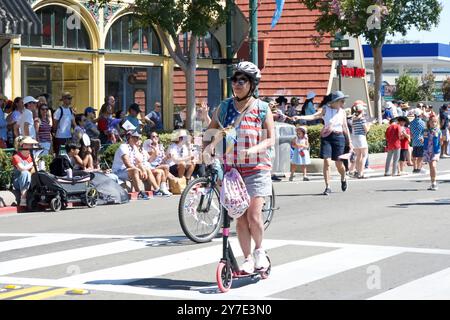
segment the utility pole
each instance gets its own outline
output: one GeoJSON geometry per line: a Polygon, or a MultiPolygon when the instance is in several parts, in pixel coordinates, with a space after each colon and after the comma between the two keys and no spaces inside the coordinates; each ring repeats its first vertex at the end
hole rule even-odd
{"type": "Polygon", "coordinates": [[[232,96],[232,88],[231,84],[232,70],[232,65],[231,61],[233,57],[232,46],[232,25],[231,18],[233,14],[232,10],[233,6],[233,1],[235,0],[227,0],[226,3],[227,12],[226,31],[226,48],[227,70],[227,96],[230,97],[232,96]]]}
{"type": "MultiPolygon", "coordinates": [[[[257,13],[258,1],[256,0],[249,0],[249,7],[250,29],[250,47],[249,45],[250,53],[250,61],[256,65],[257,67],[258,65],[258,24],[257,13]]],[[[258,95],[258,91],[256,89],[254,94],[258,95]]]]}

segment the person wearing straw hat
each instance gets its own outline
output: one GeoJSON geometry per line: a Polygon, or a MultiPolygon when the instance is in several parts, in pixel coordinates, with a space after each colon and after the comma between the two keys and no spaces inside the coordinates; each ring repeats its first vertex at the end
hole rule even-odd
{"type": "Polygon", "coordinates": [[[335,161],[336,168],[341,176],[341,189],[344,193],[347,189],[347,185],[346,172],[340,156],[344,154],[345,144],[345,137],[347,137],[349,141],[349,145],[350,149],[353,149],[345,112],[343,108],[345,103],[345,99],[349,97],[340,91],[336,91],[331,94],[330,100],[321,110],[312,115],[293,117],[299,120],[305,120],[309,121],[323,119],[325,125],[324,126],[321,132],[321,139],[320,156],[323,160],[323,172],[325,184],[325,189],[322,195],[328,195],[331,193],[330,178],[330,167],[331,159],[335,161]]]}
{"type": "Polygon", "coordinates": [[[27,192],[30,186],[31,182],[31,175],[34,171],[33,162],[30,152],[30,150],[39,142],[28,136],[18,136],[15,140],[15,148],[17,152],[12,156],[12,164],[14,168],[12,181],[14,189],[20,191],[20,197],[19,206],[26,206],[27,192]]]}
{"type": "Polygon", "coordinates": [[[172,138],[172,144],[168,147],[167,154],[168,159],[167,160],[169,167],[169,172],[173,175],[179,178],[185,177],[188,183],[195,169],[194,157],[191,153],[188,147],[188,132],[184,129],[180,129],[175,131],[174,132],[172,138]]]}

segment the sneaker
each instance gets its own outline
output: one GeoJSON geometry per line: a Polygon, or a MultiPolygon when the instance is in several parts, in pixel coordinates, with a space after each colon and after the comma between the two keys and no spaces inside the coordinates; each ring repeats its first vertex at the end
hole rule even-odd
{"type": "Polygon", "coordinates": [[[21,198],[20,201],[19,206],[22,207],[26,207],[27,205],[27,199],[25,198],[21,198]]]}
{"type": "Polygon", "coordinates": [[[137,199],[140,200],[148,200],[150,199],[146,193],[142,191],[141,190],[138,194],[137,199]]]}
{"type": "Polygon", "coordinates": [[[161,197],[166,196],[162,191],[163,190],[160,189],[153,191],[153,196],[157,197],[161,197]]]}
{"type": "Polygon", "coordinates": [[[255,268],[255,263],[252,257],[250,256],[246,258],[243,263],[240,267],[240,271],[244,273],[250,274],[254,272],[255,268]]]}
{"type": "Polygon", "coordinates": [[[303,181],[309,181],[311,180],[307,177],[303,177],[303,181]]]}
{"type": "Polygon", "coordinates": [[[169,197],[173,195],[173,193],[172,193],[168,190],[162,190],[161,188],[161,193],[162,191],[163,195],[169,197]]]}
{"type": "Polygon", "coordinates": [[[294,175],[290,175],[289,180],[290,181],[292,182],[294,179],[294,175]]]}
{"type": "Polygon", "coordinates": [[[341,188],[344,193],[347,189],[347,181],[345,180],[342,181],[341,179],[341,188]]]}
{"type": "Polygon", "coordinates": [[[254,255],[255,263],[255,269],[259,270],[260,269],[267,269],[270,265],[270,263],[266,255],[266,251],[265,253],[264,249],[261,248],[256,250],[255,250],[253,254],[254,255]]]}
{"type": "Polygon", "coordinates": [[[426,190],[434,191],[438,190],[438,187],[436,183],[432,183],[431,186],[426,190]]]}
{"type": "Polygon", "coordinates": [[[420,173],[420,169],[413,169],[412,173],[420,173]]]}
{"type": "Polygon", "coordinates": [[[331,188],[328,188],[328,187],[324,190],[323,195],[329,195],[331,192],[331,188]]]}
{"type": "Polygon", "coordinates": [[[278,182],[283,180],[275,175],[272,175],[271,179],[273,180],[271,181],[278,181],[278,182]]]}

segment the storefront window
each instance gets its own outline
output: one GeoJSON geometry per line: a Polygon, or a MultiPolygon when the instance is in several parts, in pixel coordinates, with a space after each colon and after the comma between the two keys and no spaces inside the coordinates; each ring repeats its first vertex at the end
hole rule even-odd
{"type": "Polygon", "coordinates": [[[42,22],[43,30],[42,35],[22,35],[22,46],[41,47],[66,48],[84,50],[90,50],[91,48],[90,39],[87,31],[81,20],[77,19],[74,19],[73,15],[78,13],[73,12],[62,6],[47,6],[36,11],[36,14],[42,22]]]}
{"type": "Polygon", "coordinates": [[[162,101],[162,67],[126,67],[106,66],[106,96],[114,96],[116,99],[116,110],[122,110],[126,111],[131,103],[138,103],[147,113],[153,110],[154,103],[162,101]]]}
{"type": "MultiPolygon", "coordinates": [[[[197,44],[197,54],[198,58],[218,58],[222,57],[220,45],[217,39],[213,35],[208,32],[206,36],[199,38],[197,44]]],[[[184,54],[187,55],[187,49],[190,37],[189,33],[184,33],[186,34],[180,35],[180,44],[184,50],[184,54]]]]}
{"type": "Polygon", "coordinates": [[[23,79],[22,92],[23,96],[31,95],[36,97],[46,92],[50,97],[49,101],[49,106],[55,109],[60,105],[60,100],[62,93],[67,91],[71,93],[74,97],[72,102],[75,112],[82,112],[84,108],[90,105],[90,85],[89,81],[90,65],[83,64],[55,63],[44,63],[22,62],[22,81],[23,79]]]}
{"type": "Polygon", "coordinates": [[[150,27],[148,28],[138,28],[134,26],[130,15],[126,15],[115,22],[109,30],[106,38],[105,49],[114,52],[114,51],[121,52],[129,52],[160,55],[162,53],[161,44],[154,29],[150,27]]]}

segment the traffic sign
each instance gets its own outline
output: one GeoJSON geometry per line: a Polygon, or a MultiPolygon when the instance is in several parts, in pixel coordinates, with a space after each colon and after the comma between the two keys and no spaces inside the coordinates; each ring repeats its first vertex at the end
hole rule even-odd
{"type": "Polygon", "coordinates": [[[331,51],[326,54],[327,57],[332,60],[353,60],[354,58],[354,50],[334,50],[336,51],[331,51]]]}
{"type": "Polygon", "coordinates": [[[330,42],[330,46],[333,48],[349,47],[349,40],[347,39],[344,39],[340,40],[331,40],[330,42]]]}

